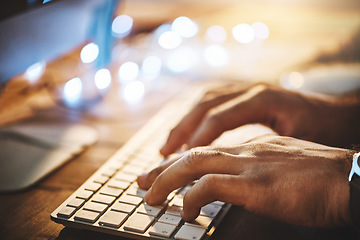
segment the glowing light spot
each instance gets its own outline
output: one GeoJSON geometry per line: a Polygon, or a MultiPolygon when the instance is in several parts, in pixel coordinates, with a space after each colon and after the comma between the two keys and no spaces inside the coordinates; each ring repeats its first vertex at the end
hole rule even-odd
{"type": "Polygon", "coordinates": [[[232,33],[235,40],[241,43],[245,44],[250,43],[254,40],[255,36],[255,33],[253,28],[248,24],[243,23],[236,26],[232,29],[232,33]]]}
{"type": "Polygon", "coordinates": [[[121,82],[128,82],[134,80],[138,77],[139,71],[139,65],[133,62],[124,62],[120,67],[118,73],[119,78],[121,82]]]}
{"type": "Polygon", "coordinates": [[[292,73],[287,74],[289,73],[284,74],[280,77],[280,81],[281,85],[285,88],[292,89],[297,89],[301,88],[304,84],[304,77],[301,73],[297,72],[290,72],[292,73]]]}
{"type": "Polygon", "coordinates": [[[259,39],[267,39],[269,36],[269,29],[267,25],[261,22],[256,22],[252,24],[252,28],[253,28],[255,33],[255,37],[259,39]]]}
{"type": "Polygon", "coordinates": [[[75,106],[79,104],[81,100],[82,93],[83,87],[82,82],[80,78],[73,78],[66,83],[63,90],[63,96],[65,103],[70,106],[75,106]]]}
{"type": "Polygon", "coordinates": [[[171,31],[171,24],[165,23],[167,24],[163,24],[161,25],[155,30],[154,35],[158,38],[164,33],[170,31],[171,31]]]}
{"type": "Polygon", "coordinates": [[[122,37],[126,36],[131,32],[133,24],[133,18],[129,17],[131,16],[123,15],[119,15],[121,16],[117,16],[113,21],[112,26],[112,30],[114,34],[118,37],[122,37]]]}
{"type": "Polygon", "coordinates": [[[196,23],[187,17],[183,16],[182,16],[175,19],[172,24],[172,30],[180,36],[186,38],[190,38],[194,36],[198,33],[198,27],[196,23]]]}
{"type": "Polygon", "coordinates": [[[133,81],[129,83],[123,88],[122,94],[125,101],[130,104],[134,104],[140,102],[143,97],[145,92],[145,88],[144,84],[140,81],[133,81]]]}
{"type": "Polygon", "coordinates": [[[206,32],[206,38],[210,41],[222,43],[223,42],[227,39],[227,33],[225,29],[222,26],[216,25],[209,27],[206,32]]]}
{"type": "Polygon", "coordinates": [[[97,88],[101,90],[105,89],[109,87],[111,83],[111,74],[109,70],[107,69],[101,69],[97,71],[95,75],[95,84],[97,88]]]}
{"type": "Polygon", "coordinates": [[[94,61],[95,61],[99,54],[99,46],[94,43],[90,43],[85,46],[84,46],[82,50],[81,49],[80,57],[83,63],[90,63],[94,61]]]}
{"type": "Polygon", "coordinates": [[[225,48],[219,45],[217,45],[213,44],[213,45],[208,46],[204,51],[203,55],[206,62],[211,66],[215,67],[219,67],[223,66],[227,64],[229,60],[229,55],[225,48]]]}
{"type": "Polygon", "coordinates": [[[165,49],[174,49],[178,47],[182,42],[182,40],[180,36],[176,33],[172,31],[168,31],[161,34],[158,40],[159,45],[165,49]]]}
{"type": "Polygon", "coordinates": [[[161,60],[159,57],[153,56],[148,56],[143,60],[142,67],[142,72],[145,76],[150,77],[155,77],[159,75],[161,70],[162,64],[161,60]]]}
{"type": "Polygon", "coordinates": [[[43,60],[42,62],[38,62],[34,64],[27,68],[27,69],[25,72],[25,78],[31,83],[35,83],[43,74],[45,72],[46,64],[43,60]]]}
{"type": "Polygon", "coordinates": [[[198,57],[196,53],[192,48],[185,46],[184,46],[180,48],[171,53],[167,60],[167,67],[172,71],[176,73],[184,72],[190,69],[194,66],[195,66],[198,61],[198,57]]]}

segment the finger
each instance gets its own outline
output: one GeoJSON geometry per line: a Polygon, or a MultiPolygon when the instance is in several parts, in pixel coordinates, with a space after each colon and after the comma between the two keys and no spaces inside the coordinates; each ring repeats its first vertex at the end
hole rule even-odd
{"type": "Polygon", "coordinates": [[[148,191],[145,197],[145,200],[148,204],[153,205],[159,204],[166,200],[169,193],[201,177],[206,174],[212,173],[229,174],[237,174],[242,171],[243,164],[245,164],[246,160],[240,161],[238,156],[235,156],[227,153],[216,151],[203,150],[203,148],[197,148],[188,152],[180,159],[170,166],[157,177],[148,191]]]}
{"type": "Polygon", "coordinates": [[[222,91],[214,93],[210,92],[204,95],[201,101],[190,111],[170,133],[166,143],[161,149],[160,153],[165,156],[165,157],[179,149],[182,145],[186,143],[192,135],[195,130],[199,125],[208,111],[214,107],[219,105],[242,94],[248,90],[244,88],[240,90],[238,89],[231,91],[227,89],[226,93],[222,92],[222,91]]]}
{"type": "Polygon", "coordinates": [[[188,190],[183,200],[183,209],[181,213],[181,217],[186,221],[191,221],[195,219],[199,214],[202,207],[217,200],[225,202],[239,205],[243,205],[245,201],[246,194],[249,190],[240,177],[236,175],[214,174],[209,174],[204,176],[197,181],[193,187],[188,190]]]}
{"type": "Polygon", "coordinates": [[[150,188],[154,181],[157,177],[160,174],[167,168],[172,164],[177,161],[180,157],[180,155],[177,155],[172,158],[168,159],[164,161],[157,167],[151,170],[150,172],[146,173],[143,174],[137,177],[137,182],[140,188],[146,190],[150,188]]]}
{"type": "Polygon", "coordinates": [[[267,124],[269,117],[269,100],[265,103],[265,96],[262,94],[266,88],[264,85],[257,85],[244,94],[233,99],[211,110],[199,126],[189,141],[189,147],[204,146],[209,144],[217,138],[224,132],[249,123],[262,123],[267,124]]]}

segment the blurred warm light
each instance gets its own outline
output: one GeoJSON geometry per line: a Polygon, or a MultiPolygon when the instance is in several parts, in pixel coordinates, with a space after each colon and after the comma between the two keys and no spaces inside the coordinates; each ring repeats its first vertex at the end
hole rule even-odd
{"type": "Polygon", "coordinates": [[[172,72],[179,73],[187,71],[194,67],[198,61],[198,57],[196,53],[192,48],[187,46],[184,46],[177,49],[172,52],[171,53],[167,59],[166,65],[172,72]]]}
{"type": "Polygon", "coordinates": [[[94,43],[90,43],[88,44],[82,48],[80,55],[81,61],[84,63],[90,63],[94,61],[95,61],[99,54],[99,46],[94,43]]]}
{"type": "Polygon", "coordinates": [[[122,94],[125,101],[130,104],[134,104],[140,102],[143,97],[145,92],[145,88],[144,84],[140,81],[136,80],[138,81],[132,81],[125,86],[122,90],[122,94]]]}
{"type": "Polygon", "coordinates": [[[225,29],[222,26],[218,25],[214,25],[210,27],[209,27],[206,32],[206,37],[209,41],[221,43],[226,41],[225,40],[227,39],[227,33],[225,29]]]}
{"type": "Polygon", "coordinates": [[[165,49],[174,49],[178,47],[182,42],[182,40],[180,36],[176,33],[172,31],[167,31],[163,33],[162,33],[159,38],[158,41],[159,45],[165,49]]]}
{"type": "Polygon", "coordinates": [[[31,83],[35,83],[43,74],[45,72],[46,64],[44,61],[42,61],[34,64],[27,68],[27,69],[24,74],[26,79],[31,83]]]}
{"type": "Polygon", "coordinates": [[[223,46],[215,44],[213,44],[205,48],[203,55],[206,62],[208,64],[211,66],[215,67],[219,67],[223,66],[227,64],[229,60],[229,55],[227,51],[223,46]]]}
{"type": "Polygon", "coordinates": [[[259,39],[267,39],[269,36],[269,31],[270,33],[268,26],[264,23],[260,22],[256,22],[252,24],[252,28],[253,28],[255,33],[255,37],[259,39]]]}
{"type": "Polygon", "coordinates": [[[285,88],[292,89],[297,89],[301,88],[304,84],[304,77],[301,73],[297,72],[293,72],[284,74],[280,77],[280,81],[281,85],[285,88]]]}
{"type": "Polygon", "coordinates": [[[180,36],[184,38],[190,38],[194,36],[198,33],[198,27],[196,23],[189,18],[184,16],[182,16],[175,19],[172,24],[172,30],[180,36]]]}
{"type": "Polygon", "coordinates": [[[103,90],[109,87],[111,83],[111,74],[109,70],[107,69],[101,69],[97,71],[95,75],[95,83],[96,87],[100,90],[103,90]]]}
{"type": "Polygon", "coordinates": [[[139,65],[134,62],[130,62],[130,61],[122,64],[119,69],[118,74],[119,78],[121,82],[128,82],[134,80],[138,77],[139,71],[139,65]]]}
{"type": "Polygon", "coordinates": [[[232,30],[232,33],[235,40],[241,43],[245,44],[250,43],[254,40],[255,36],[255,34],[254,29],[248,24],[244,23],[236,25],[232,30]]]}
{"type": "Polygon", "coordinates": [[[113,21],[112,26],[112,30],[116,37],[123,37],[128,35],[131,32],[133,24],[133,18],[127,15],[119,15],[121,16],[117,16],[113,21]]]}
{"type": "Polygon", "coordinates": [[[80,103],[82,94],[83,86],[82,82],[80,78],[74,78],[66,82],[66,83],[63,90],[63,98],[65,103],[70,106],[76,106],[80,103]]]}
{"type": "Polygon", "coordinates": [[[143,61],[141,69],[142,69],[142,72],[145,77],[153,78],[158,76],[159,75],[161,71],[162,63],[160,58],[155,56],[147,56],[143,61]]]}

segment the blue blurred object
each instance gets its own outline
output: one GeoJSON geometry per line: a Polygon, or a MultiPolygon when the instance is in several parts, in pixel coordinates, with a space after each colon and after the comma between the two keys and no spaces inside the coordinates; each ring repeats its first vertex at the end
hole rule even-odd
{"type": "Polygon", "coordinates": [[[35,63],[42,61],[50,61],[59,57],[67,53],[87,41],[91,41],[95,43],[99,46],[100,50],[96,65],[99,68],[107,64],[111,59],[110,52],[113,41],[111,30],[111,25],[114,11],[119,0],[59,0],[57,1],[52,1],[46,4],[31,8],[26,11],[13,15],[0,21],[0,84],[5,85],[8,80],[14,76],[25,71],[30,66],[35,63]]]}

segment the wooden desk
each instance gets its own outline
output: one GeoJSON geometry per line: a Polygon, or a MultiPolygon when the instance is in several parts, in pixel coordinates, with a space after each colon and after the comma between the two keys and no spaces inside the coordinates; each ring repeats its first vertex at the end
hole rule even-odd
{"type": "MultiPolygon", "coordinates": [[[[119,108],[116,119],[111,121],[107,118],[94,118],[94,115],[88,113],[82,121],[93,124],[99,129],[101,136],[99,141],[77,157],[34,186],[21,192],[0,194],[0,239],[55,239],[59,240],[84,239],[123,239],[114,236],[82,230],[68,228],[50,221],[50,213],[57,207],[89,177],[94,172],[141,126],[169,99],[178,91],[180,84],[187,88],[191,87],[191,83],[178,81],[176,84],[172,83],[167,85],[157,93],[148,94],[145,103],[136,109],[123,106],[119,108]],[[172,85],[178,87],[168,87],[172,85]]],[[[312,230],[306,230],[251,214],[241,209],[241,207],[233,206],[229,213],[213,235],[213,239],[242,239],[247,240],[278,239],[290,239],[297,240],[306,239],[305,234],[310,234],[312,230]]],[[[348,239],[341,230],[318,231],[318,239],[348,239]]]]}

